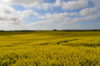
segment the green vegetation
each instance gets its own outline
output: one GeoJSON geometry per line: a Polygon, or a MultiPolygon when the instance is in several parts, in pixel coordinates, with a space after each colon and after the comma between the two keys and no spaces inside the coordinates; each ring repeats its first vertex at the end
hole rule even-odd
{"type": "Polygon", "coordinates": [[[0,66],[100,66],[100,31],[88,31],[76,32],[58,31],[38,31],[34,32],[0,32],[0,66]]]}

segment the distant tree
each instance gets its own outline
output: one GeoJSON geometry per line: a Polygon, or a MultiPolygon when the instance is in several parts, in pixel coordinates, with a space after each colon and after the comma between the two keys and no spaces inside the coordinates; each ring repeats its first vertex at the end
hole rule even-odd
{"type": "Polygon", "coordinates": [[[0,32],[4,32],[4,30],[0,30],[0,32]]]}
{"type": "Polygon", "coordinates": [[[52,30],[55,31],[57,31],[57,29],[52,30]]]}

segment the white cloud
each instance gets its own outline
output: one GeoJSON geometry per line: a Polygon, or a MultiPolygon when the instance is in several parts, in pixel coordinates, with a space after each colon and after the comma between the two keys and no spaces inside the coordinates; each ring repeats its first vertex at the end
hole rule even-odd
{"type": "Polygon", "coordinates": [[[75,9],[84,8],[88,6],[88,0],[78,0],[76,1],[77,0],[73,1],[63,2],[62,8],[65,9],[75,9]]]}
{"type": "Polygon", "coordinates": [[[21,11],[16,11],[12,8],[7,6],[4,6],[0,8],[0,19],[9,20],[13,21],[14,20],[18,20],[19,21],[23,18],[24,18],[30,14],[31,12],[31,10],[21,11]],[[5,17],[6,17],[6,18],[5,19],[5,17]]]}
{"type": "Polygon", "coordinates": [[[0,29],[4,29],[6,28],[7,29],[10,27],[14,28],[11,26],[14,26],[22,24],[23,19],[29,15],[30,15],[32,11],[31,10],[19,11],[14,10],[12,7],[4,5],[0,5],[0,25],[2,25],[0,29]],[[4,27],[5,27],[5,28],[4,28],[4,27]]]}
{"type": "Polygon", "coordinates": [[[0,0],[0,4],[2,4],[9,5],[11,1],[9,0],[0,0]]]}
{"type": "Polygon", "coordinates": [[[40,0],[12,0],[10,1],[14,4],[21,5],[25,7],[37,7],[41,5],[42,1],[40,0]]]}
{"type": "Polygon", "coordinates": [[[41,16],[39,17],[45,19],[46,18],[50,18],[54,19],[57,18],[58,19],[70,16],[70,13],[65,13],[53,14],[48,13],[46,14],[44,15],[46,16],[41,16]]]}
{"type": "Polygon", "coordinates": [[[43,0],[0,0],[0,4],[11,5],[20,5],[26,8],[30,8],[34,7],[39,8],[43,5],[43,0]]]}
{"type": "MultiPolygon", "coordinates": [[[[56,0],[55,3],[44,3],[43,0],[2,0],[4,1],[0,1],[1,3],[8,4],[13,5],[11,4],[16,5],[20,5],[27,8],[31,8],[34,7],[40,9],[47,9],[55,7],[62,7],[64,9],[76,9],[83,8],[88,6],[88,0],[75,0],[66,2],[62,2],[62,0],[56,0]]],[[[96,2],[95,1],[95,3],[96,3],[96,2]]]]}
{"type": "Polygon", "coordinates": [[[71,9],[71,10],[75,9],[84,8],[88,6],[90,1],[93,2],[94,5],[98,7],[100,7],[100,3],[99,5],[100,0],[73,0],[65,2],[65,0],[63,3],[63,0],[56,0],[55,3],[44,3],[43,0],[0,0],[0,3],[4,4],[8,5],[6,4],[13,5],[11,4],[15,5],[19,5],[23,6],[27,8],[32,8],[33,7],[41,9],[46,9],[55,7],[59,7],[58,6],[63,8],[64,9],[71,9]]]}
{"type": "Polygon", "coordinates": [[[91,0],[94,4],[95,6],[100,8],[100,0],[91,0]]]}
{"type": "Polygon", "coordinates": [[[82,27],[79,25],[75,25],[74,23],[80,22],[84,22],[90,20],[100,19],[100,13],[97,8],[85,8],[87,9],[82,9],[84,10],[80,11],[80,13],[67,13],[53,14],[46,14],[45,16],[41,16],[39,17],[43,19],[37,22],[32,24],[33,23],[29,24],[32,26],[33,24],[35,30],[36,29],[41,29],[41,28],[46,30],[47,29],[55,29],[53,28],[58,29],[65,29],[63,28],[68,29],[73,29],[71,28],[75,29],[79,29],[77,28],[81,29],[86,27],[82,27]],[[76,15],[83,16],[81,17],[72,18],[69,16],[74,16],[76,15]],[[88,14],[87,12],[88,10],[88,14]]]}
{"type": "Polygon", "coordinates": [[[86,8],[81,11],[80,10],[80,15],[85,16],[87,16],[92,15],[92,17],[94,13],[94,15],[99,11],[98,8],[94,7],[95,8],[86,8]]]}
{"type": "Polygon", "coordinates": [[[100,19],[100,12],[99,12],[95,14],[88,15],[84,17],[75,18],[71,20],[69,21],[73,23],[74,22],[84,22],[90,20],[100,19]]]}
{"type": "Polygon", "coordinates": [[[34,23],[31,23],[27,25],[31,27],[27,27],[27,29],[29,28],[29,29],[34,29],[34,30],[41,30],[42,28],[43,30],[47,30],[48,29],[48,30],[51,30],[55,28],[55,29],[63,29],[67,27],[72,28],[72,26],[75,27],[77,26],[78,27],[77,25],[74,25],[74,24],[72,25],[72,23],[69,22],[69,20],[72,20],[69,18],[69,16],[76,15],[75,13],[60,13],[60,14],[50,14],[48,13],[48,14],[45,14],[45,16],[41,16],[39,17],[40,18],[40,20],[34,23]],[[66,26],[65,26],[66,25],[66,26]],[[31,28],[32,27],[32,28],[31,28]]]}
{"type": "Polygon", "coordinates": [[[89,0],[74,0],[65,2],[64,0],[64,2],[61,0],[56,0],[56,2],[54,3],[42,3],[41,7],[39,8],[46,9],[47,9],[55,7],[61,7],[63,9],[67,9],[71,10],[83,8],[88,7],[89,0]]]}
{"type": "Polygon", "coordinates": [[[62,2],[62,0],[56,0],[55,6],[61,6],[62,2]]]}

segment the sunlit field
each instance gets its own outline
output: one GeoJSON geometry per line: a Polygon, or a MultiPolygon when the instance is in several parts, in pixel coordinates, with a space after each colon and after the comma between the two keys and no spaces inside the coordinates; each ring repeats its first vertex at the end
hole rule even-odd
{"type": "Polygon", "coordinates": [[[71,32],[63,31],[38,31],[34,32],[0,32],[0,66],[100,66],[100,31],[75,31],[71,32]]]}

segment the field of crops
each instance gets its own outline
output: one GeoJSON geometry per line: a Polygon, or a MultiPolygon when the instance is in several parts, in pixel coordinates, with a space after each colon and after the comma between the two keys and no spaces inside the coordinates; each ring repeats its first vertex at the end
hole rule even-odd
{"type": "Polygon", "coordinates": [[[57,31],[38,31],[34,32],[0,32],[0,66],[100,66],[100,31],[83,31],[77,32],[57,31]]]}

